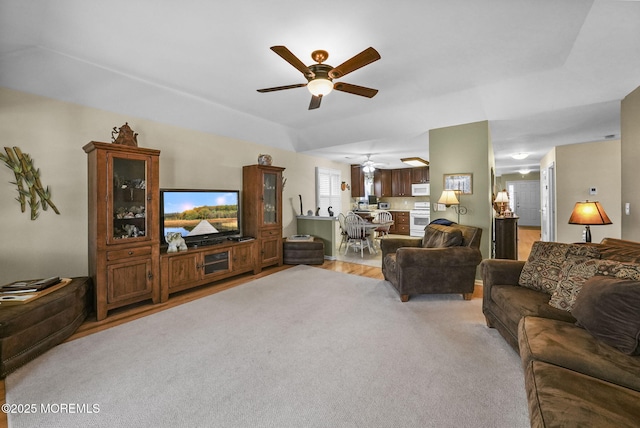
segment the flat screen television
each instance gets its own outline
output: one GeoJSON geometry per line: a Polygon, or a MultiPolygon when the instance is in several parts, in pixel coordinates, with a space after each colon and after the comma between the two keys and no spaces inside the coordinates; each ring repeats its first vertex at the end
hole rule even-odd
{"type": "Polygon", "coordinates": [[[240,192],[236,190],[187,189],[160,189],[160,206],[161,234],[163,243],[166,244],[166,235],[170,232],[180,232],[188,246],[208,245],[223,241],[229,236],[240,236],[240,192]]]}

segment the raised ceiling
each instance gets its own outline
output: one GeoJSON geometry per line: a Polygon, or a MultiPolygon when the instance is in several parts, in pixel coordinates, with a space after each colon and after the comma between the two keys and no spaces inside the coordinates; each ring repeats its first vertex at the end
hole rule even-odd
{"type": "Polygon", "coordinates": [[[362,162],[369,153],[374,162],[400,168],[400,157],[417,156],[428,159],[428,129],[489,120],[498,174],[525,168],[538,169],[539,159],[554,146],[620,137],[620,100],[640,85],[640,1],[536,0],[408,0],[305,3],[291,0],[214,2],[203,0],[162,1],[152,0],[112,0],[105,2],[74,0],[40,1],[0,0],[0,86],[125,114],[351,163],[362,162]],[[268,49],[274,45],[284,45],[308,65],[312,50],[323,49],[329,52],[328,64],[337,65],[371,45],[383,58],[339,80],[380,90],[372,99],[334,91],[323,99],[321,109],[308,111],[310,93],[304,88],[261,94],[255,89],[305,82],[303,75],[268,49]],[[532,156],[520,161],[510,159],[510,153],[530,152],[532,156]]]}

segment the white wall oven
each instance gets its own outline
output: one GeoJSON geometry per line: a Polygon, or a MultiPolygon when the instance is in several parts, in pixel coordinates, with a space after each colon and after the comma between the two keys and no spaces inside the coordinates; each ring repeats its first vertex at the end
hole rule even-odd
{"type": "Polygon", "coordinates": [[[410,212],[410,236],[420,237],[424,236],[424,230],[426,226],[430,223],[430,202],[416,202],[413,209],[410,212]]]}

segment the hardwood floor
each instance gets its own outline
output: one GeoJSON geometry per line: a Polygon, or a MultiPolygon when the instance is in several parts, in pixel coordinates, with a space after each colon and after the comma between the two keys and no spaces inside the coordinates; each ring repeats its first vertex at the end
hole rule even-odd
{"type": "Polygon", "coordinates": [[[535,241],[539,241],[541,237],[541,231],[540,227],[518,226],[518,260],[522,260],[526,261],[529,256],[532,246],[535,241]]]}
{"type": "MultiPolygon", "coordinates": [[[[291,268],[291,264],[278,267],[273,267],[265,269],[258,275],[245,274],[228,280],[200,287],[181,293],[176,293],[167,302],[155,305],[148,303],[132,306],[112,311],[106,319],[97,322],[94,314],[83,323],[80,327],[67,341],[71,341],[151,314],[155,313],[216,293],[277,272],[291,268]]],[[[323,264],[315,267],[348,274],[358,275],[375,279],[384,279],[380,267],[376,267],[339,261],[325,261],[323,264]]],[[[526,260],[529,255],[532,243],[540,239],[540,228],[518,227],[518,260],[526,260]]],[[[5,381],[0,380],[0,404],[6,404],[5,381]]],[[[477,281],[473,298],[482,298],[482,286],[477,281]]],[[[0,412],[0,428],[6,428],[8,424],[6,414],[0,412]]]]}

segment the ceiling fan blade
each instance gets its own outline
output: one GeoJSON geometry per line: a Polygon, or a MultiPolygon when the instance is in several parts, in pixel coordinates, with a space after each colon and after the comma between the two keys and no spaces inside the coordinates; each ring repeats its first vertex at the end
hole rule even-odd
{"type": "Polygon", "coordinates": [[[379,91],[376,89],[369,88],[351,84],[340,82],[334,83],[334,89],[340,91],[358,95],[370,98],[374,97],[379,91]]]}
{"type": "Polygon", "coordinates": [[[299,59],[287,48],[284,46],[272,46],[270,49],[276,53],[293,66],[301,72],[308,78],[312,78],[316,75],[299,59]]]}
{"type": "Polygon", "coordinates": [[[381,58],[378,52],[374,48],[370,47],[329,71],[329,76],[333,79],[337,79],[362,67],[380,59],[381,58]]]}
{"type": "Polygon", "coordinates": [[[309,107],[309,110],[315,109],[319,108],[321,103],[322,97],[322,95],[317,96],[313,96],[313,94],[311,100],[309,107]]]}
{"type": "Polygon", "coordinates": [[[307,86],[306,82],[305,84],[296,84],[269,88],[259,89],[256,91],[263,93],[276,91],[289,89],[303,87],[307,86]]]}

